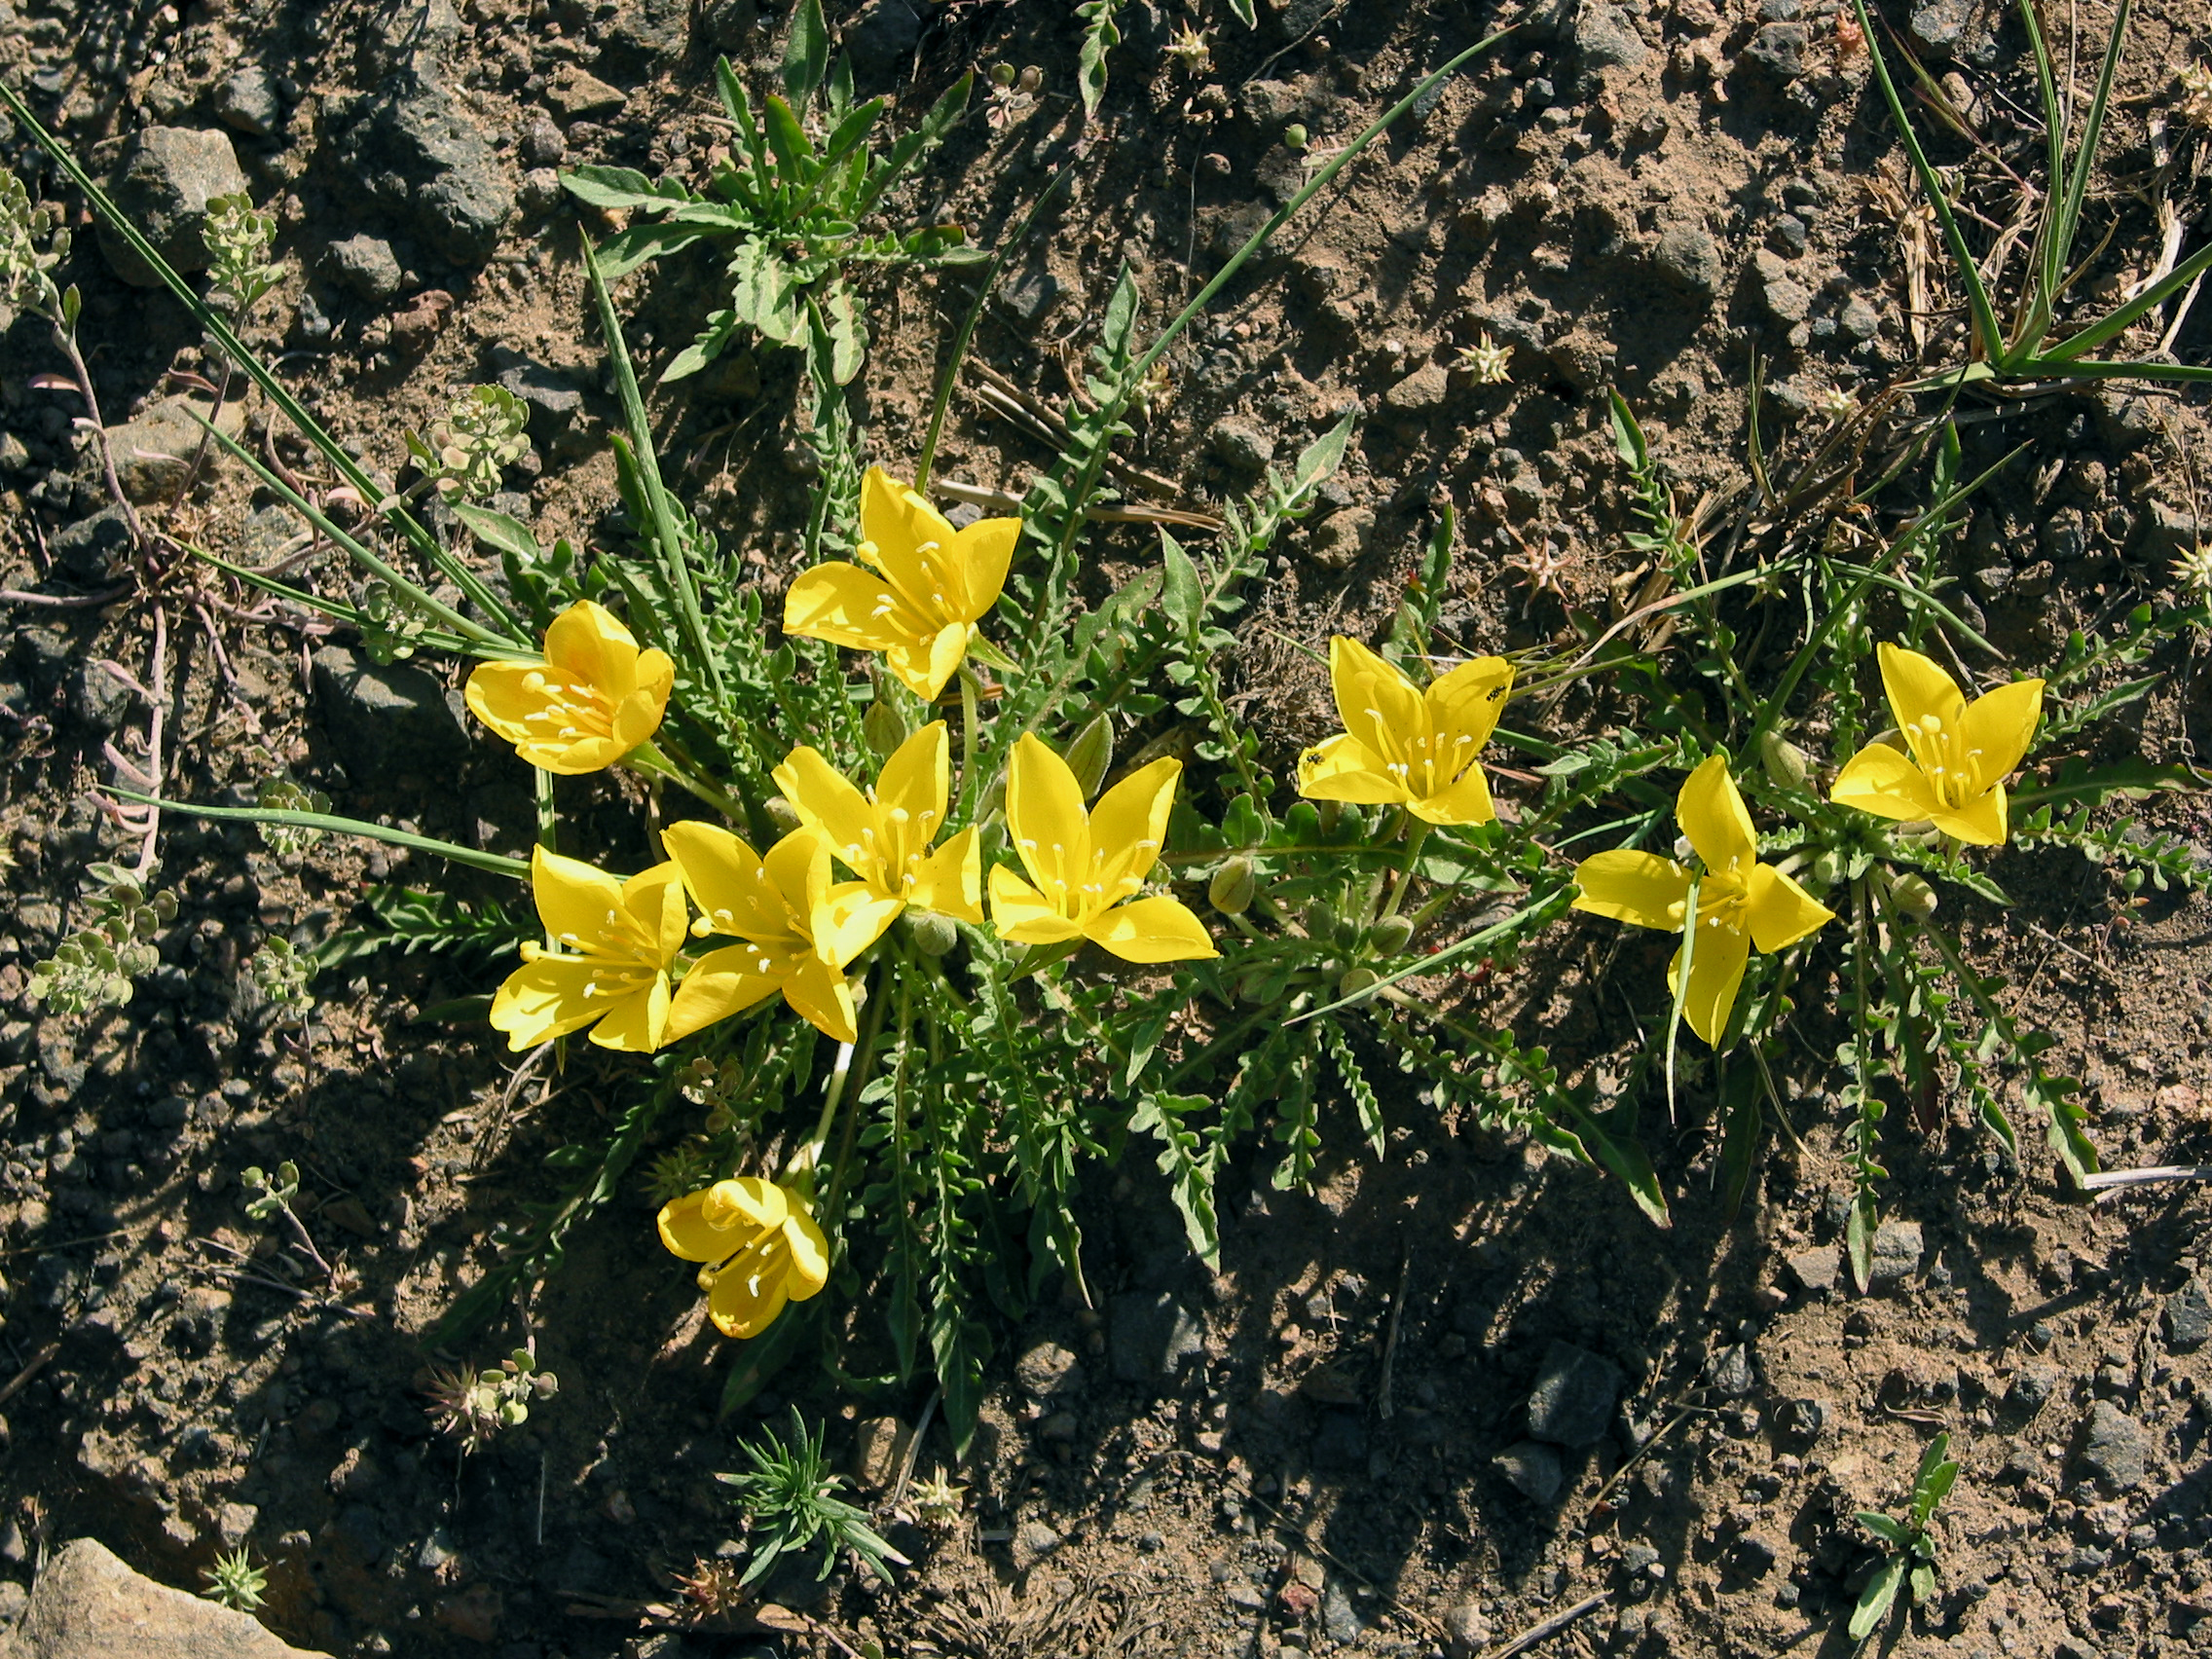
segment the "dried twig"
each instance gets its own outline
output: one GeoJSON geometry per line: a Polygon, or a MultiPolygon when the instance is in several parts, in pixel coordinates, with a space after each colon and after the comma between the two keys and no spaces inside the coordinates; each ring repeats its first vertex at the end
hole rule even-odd
{"type": "Polygon", "coordinates": [[[1611,1590],[1602,1590],[1546,1619],[1486,1654],[1483,1659],[1509,1659],[1528,1650],[1564,1630],[1590,1612],[1611,1601],[1611,1590]]]}
{"type": "Polygon", "coordinates": [[[48,1364],[60,1352],[60,1345],[57,1341],[48,1343],[40,1348],[10,1382],[0,1388],[0,1404],[4,1404],[18,1393],[48,1364]]]}

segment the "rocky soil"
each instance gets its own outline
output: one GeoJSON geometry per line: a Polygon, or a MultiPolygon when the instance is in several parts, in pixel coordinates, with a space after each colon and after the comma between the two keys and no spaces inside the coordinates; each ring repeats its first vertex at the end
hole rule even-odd
{"type": "MultiPolygon", "coordinates": [[[[89,1018],[41,1017],[27,976],[82,919],[86,865],[128,844],[87,793],[138,756],[151,649],[144,605],[0,608],[0,833],[13,903],[0,923],[0,1619],[21,1618],[34,1565],[82,1535],[177,1586],[241,1543],[272,1565],[268,1626],[293,1644],[344,1655],[1021,1654],[1479,1653],[1593,1599],[1541,1651],[1689,1655],[1848,1650],[1841,1623],[1875,1559],[1852,1512],[1899,1505],[1928,1436],[1946,1428],[1966,1470],[1939,1522],[1942,1586],[1889,1641],[1898,1653],[2161,1656],[2212,1643],[2205,1198],[2169,1183],[2088,1203],[1956,1120],[1891,1135],[1889,1214],[1866,1297],[1838,1271],[1846,1175],[1824,1055],[1786,1057],[1802,1148],[1772,1148],[1740,1215],[1721,1204],[1707,1105],[1645,1117],[1677,1217],[1661,1235],[1602,1177],[1399,1098],[1386,1160],[1338,1159],[1309,1197],[1231,1172],[1221,1274],[1201,1272],[1148,1164],[1100,1173],[1088,1197],[1096,1309],[1066,1302],[999,1336],[1002,1358],[957,1528],[891,1527],[917,1567],[895,1588],[787,1571],[771,1587],[791,1629],[678,1634],[637,1613],[738,1534],[717,1484],[738,1435],[802,1405],[871,1500],[887,1499],[925,1395],[854,1395],[796,1366],[731,1424],[713,1417],[730,1356],[633,1193],[574,1235],[564,1269],[463,1357],[483,1365],[531,1332],[563,1389],[521,1429],[463,1460],[423,1410],[424,1331],[559,1185],[541,1160],[617,1106],[629,1073],[583,1053],[560,1076],[513,1078],[469,998],[489,986],[465,962],[383,956],[325,977],[308,1017],[267,1000],[242,967],[271,937],[308,947],[349,921],[363,882],[431,874],[392,850],[274,851],[245,827],[168,819],[155,881],[178,905],[128,1008],[89,1018]],[[240,1206],[240,1170],[288,1159],[335,1284],[240,1206]]],[[[1470,648],[1567,637],[1568,608],[1604,614],[1638,571],[1603,392],[1627,396],[1687,499],[1742,483],[1754,368],[1768,447],[1912,372],[1944,323],[1917,284],[1941,263],[1845,12],[1825,0],[1262,5],[1254,33],[1210,4],[1212,71],[1191,75],[1164,53],[1182,11],[1127,0],[1099,122],[1081,121],[1071,7],[983,0],[832,4],[859,87],[919,111],[967,67],[1038,64],[1041,96],[961,126],[910,196],[997,246],[1066,163],[1070,181],[1010,263],[976,355],[1042,395],[1064,395],[1119,261],[1161,319],[1306,176],[1284,128],[1326,150],[1485,28],[1519,25],[1272,248],[1175,354],[1137,449],[1198,504],[1239,491],[1350,408],[1362,417],[1353,458],[1277,561],[1237,667],[1242,711],[1283,755],[1326,730],[1325,687],[1282,642],[1380,626],[1444,501],[1464,514],[1467,546],[1445,620],[1470,648]],[[1512,350],[1508,384],[1478,385],[1459,353],[1487,337],[1512,350]]],[[[707,69],[718,51],[767,73],[783,18],[756,0],[401,0],[397,2],[0,0],[0,66],[188,270],[208,198],[243,188],[276,209],[287,270],[253,337],[385,484],[458,386],[497,381],[529,402],[534,450],[499,503],[550,535],[599,535],[614,502],[610,392],[555,169],[588,160],[697,175],[721,141],[707,69]]],[[[235,805],[280,770],[353,813],[512,853],[533,831],[528,776],[461,718],[445,664],[379,665],[322,623],[169,607],[169,791],[235,805]]],[[[1946,551],[1961,611],[2032,664],[2171,584],[2196,535],[2200,403],[2119,385],[1977,405],[1964,430],[1970,471],[2011,458],[1946,551]]],[[[2011,851],[1997,872],[2028,904],[1972,918],[1974,944],[2089,1082],[2100,1150],[2115,1166],[2206,1159],[2212,957],[2200,901],[2126,894],[2073,854],[2011,851]]],[[[197,434],[176,404],[204,361],[186,316],[84,218],[69,275],[127,492],[216,553],[261,565],[298,548],[299,521],[225,463],[173,504],[197,434]]],[[[53,599],[100,593],[128,574],[122,530],[82,452],[45,325],[18,317],[0,339],[0,587],[53,599]]],[[[789,359],[740,350],[655,412],[674,487],[773,590],[791,574],[810,478],[789,359]]],[[[2161,0],[2138,10],[2090,279],[2116,284],[2149,265],[2159,232],[2136,189],[2204,19],[2161,0]]],[[[863,412],[870,457],[906,468],[963,289],[951,278],[879,288],[863,412]]],[[[1571,926],[1488,1011],[1595,1061],[1631,1040],[1616,986],[1658,968],[1571,926]]],[[[1939,0],[1891,18],[1954,104],[2000,130],[2027,96],[2019,24],[2007,9],[1939,0]]],[[[1048,452],[961,398],[943,475],[1017,493],[1048,452]]],[[[672,356],[712,296],[681,261],[623,290],[641,358],[672,356]]],[[[2185,756],[2205,713],[2184,651],[2134,743],[2185,756]]],[[[637,814],[612,793],[594,811],[611,862],[640,845],[637,814]]],[[[249,399],[237,429],[292,466],[310,458],[249,399]]],[[[2211,203],[2186,152],[2170,199],[2194,240],[2211,203]]],[[[0,134],[34,197],[67,195],[21,135],[0,134]]],[[[2205,844],[2205,808],[2186,800],[2157,822],[2205,844]]],[[[2070,13],[2093,60],[2110,8],[2070,13]]],[[[934,1422],[914,1465],[952,1467],[934,1422]]],[[[2201,313],[2172,348],[2203,360],[2201,313]]]]}

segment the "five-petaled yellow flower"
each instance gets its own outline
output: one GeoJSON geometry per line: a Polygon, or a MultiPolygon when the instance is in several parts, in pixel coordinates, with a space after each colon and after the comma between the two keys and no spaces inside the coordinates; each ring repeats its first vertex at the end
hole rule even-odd
{"type": "Polygon", "coordinates": [[[538,846],[533,854],[533,884],[537,912],[559,952],[527,941],[522,948],[524,964],[508,977],[495,996],[490,1023],[509,1036],[510,1050],[518,1051],[593,1025],[589,1040],[608,1049],[648,1053],[672,1039],[670,969],[686,937],[687,910],[676,865],[668,862],[624,880],[538,846]]]}
{"type": "Polygon", "coordinates": [[[1183,903],[1164,895],[1132,900],[1158,858],[1182,762],[1171,758],[1157,759],[1120,782],[1087,813],[1082,790],[1067,762],[1034,735],[1024,734],[1015,745],[1008,771],[1005,805],[1010,836],[1031,882],[1000,865],[989,872],[993,919],[1000,935],[1013,943],[1051,945],[1086,938],[1124,960],[1140,963],[1209,959],[1219,954],[1199,919],[1183,903]]]}
{"type": "Polygon", "coordinates": [[[935,720],[911,734],[884,763],[874,791],[865,794],[809,746],[795,747],[772,776],[805,828],[824,836],[835,857],[861,879],[830,890],[832,905],[859,893],[889,903],[885,924],[903,907],[937,911],[966,923],[982,923],[980,855],[975,827],[964,828],[933,852],[931,843],[944,822],[949,793],[949,758],[946,723],[935,720]]]}
{"type": "Polygon", "coordinates": [[[1477,757],[1496,724],[1514,677],[1511,666],[1499,657],[1477,658],[1457,666],[1421,691],[1401,672],[1356,641],[1341,636],[1331,639],[1330,665],[1335,700],[1345,731],[1305,752],[1299,762],[1298,789],[1309,799],[1403,805],[1416,817],[1433,826],[1491,823],[1496,814],[1477,757]]]}
{"type": "Polygon", "coordinates": [[[2040,719],[2044,680],[2028,679],[2001,686],[1968,704],[1950,676],[1925,655],[1884,643],[1877,651],[1885,691],[1908,752],[1876,741],[1847,761],[1831,791],[1830,799],[1894,821],[1930,821],[1942,832],[1972,845],[2001,845],[2009,836],[2005,778],[2020,765],[2040,719]]]}
{"type": "Polygon", "coordinates": [[[657,1216],[662,1243],[682,1260],[704,1263],[696,1278],[709,1295],[709,1315],[722,1335],[742,1339],[756,1336],[773,1322],[788,1302],[808,1300],[826,1285],[829,1268],[828,1243],[797,1194],[758,1177],[724,1180],[665,1204],[657,1216]]]}
{"type": "MultiPolygon", "coordinates": [[[[1715,754],[1694,769],[1677,795],[1677,820],[1706,868],[1701,877],[1674,860],[1628,848],[1599,853],[1579,863],[1573,875],[1581,891],[1572,907],[1635,925],[1674,932],[1683,930],[1691,885],[1696,883],[1698,935],[1692,943],[1688,987],[1682,998],[1685,1022],[1710,1045],[1717,1045],[1728,1021],[1752,946],[1769,954],[1788,947],[1834,918],[1788,875],[1757,861],[1757,843],[1747,808],[1728,771],[1726,757],[1715,754]]],[[[1675,987],[1682,959],[1678,950],[1669,970],[1670,990],[1675,987]]]]}
{"type": "Polygon", "coordinates": [[[999,598],[1022,525],[1018,518],[985,519],[956,531],[923,497],[871,466],[863,479],[858,565],[834,560],[801,572],[786,595],[785,631],[884,655],[890,671],[926,702],[938,698],[969,653],[977,626],[999,598]]]}
{"type": "Polygon", "coordinates": [[[692,967],[677,990],[666,1028],[673,1041],[781,993],[794,1011],[840,1043],[857,1041],[854,1002],[843,970],[886,926],[899,905],[861,892],[832,903],[830,847],[816,832],[802,828],[780,839],[763,858],[726,829],[688,820],[666,828],[662,843],[702,913],[692,932],[736,938],[743,942],[711,951],[692,967]]]}
{"type": "Polygon", "coordinates": [[[659,728],[673,685],[675,668],[668,654],[653,648],[640,650],[633,636],[611,613],[588,599],[571,606],[548,626],[542,661],[489,661],[474,669],[464,690],[468,707],[485,724],[514,746],[523,759],[549,772],[574,776],[603,769],[645,743],[659,728]]]}

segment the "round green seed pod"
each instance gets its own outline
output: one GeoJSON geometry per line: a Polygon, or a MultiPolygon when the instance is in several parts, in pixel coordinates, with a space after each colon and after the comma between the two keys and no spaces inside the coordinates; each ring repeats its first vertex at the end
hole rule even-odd
{"type": "Polygon", "coordinates": [[[1283,131],[1282,140],[1285,147],[1295,152],[1303,152],[1309,145],[1309,134],[1307,129],[1301,124],[1293,124],[1287,125],[1283,131]]]}
{"type": "Polygon", "coordinates": [[[1906,872],[1894,877],[1891,886],[1891,896],[1900,913],[1916,923],[1925,923],[1935,912],[1937,906],[1937,897],[1930,882],[1916,873],[1906,872]]]}
{"type": "Polygon", "coordinates": [[[1212,876],[1208,889],[1208,902],[1218,911],[1227,915],[1240,915],[1248,909],[1256,893],[1256,873],[1251,861],[1241,854],[1227,861],[1212,876]]]}
{"type": "Polygon", "coordinates": [[[780,834],[788,834],[801,827],[801,821],[795,809],[788,799],[779,794],[769,797],[763,804],[763,811],[777,829],[780,834]]]}
{"type": "Polygon", "coordinates": [[[1412,921],[1403,915],[1392,915],[1380,920],[1370,931],[1370,940],[1378,953],[1386,956],[1394,956],[1403,952],[1410,942],[1414,931],[1412,921]]]}
{"type": "Polygon", "coordinates": [[[870,703],[863,718],[864,736],[870,750],[879,757],[887,757],[897,750],[910,734],[906,720],[887,698],[879,697],[870,703]]]}
{"type": "Polygon", "coordinates": [[[1334,939],[1339,923],[1336,907],[1326,900],[1316,899],[1307,903],[1302,918],[1309,937],[1317,940],[1329,940],[1334,939]]]}
{"type": "Polygon", "coordinates": [[[1825,889],[1832,887],[1844,879],[1848,862],[1841,852],[1831,848],[1823,851],[1815,859],[1808,872],[1814,884],[1825,889]]]}
{"type": "Polygon", "coordinates": [[[1365,967],[1354,967],[1344,974],[1339,980],[1337,990],[1340,999],[1354,997],[1371,990],[1380,983],[1381,977],[1373,969],[1365,967]]]}
{"type": "Polygon", "coordinates": [[[1778,788],[1804,789],[1812,775],[1813,765],[1811,756],[1802,748],[1784,739],[1777,732],[1770,730],[1761,735],[1760,754],[1762,765],[1768,777],[1778,788]]]}
{"type": "Polygon", "coordinates": [[[939,912],[910,909],[904,913],[907,927],[916,948],[929,958],[940,958],[949,953],[958,942],[958,929],[952,919],[939,912]]]}

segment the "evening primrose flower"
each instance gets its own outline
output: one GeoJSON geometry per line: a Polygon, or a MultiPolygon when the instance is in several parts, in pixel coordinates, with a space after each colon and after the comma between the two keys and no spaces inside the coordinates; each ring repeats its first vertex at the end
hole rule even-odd
{"type": "Polygon", "coordinates": [[[984,519],[957,531],[919,494],[871,466],[861,487],[859,565],[834,560],[812,567],[795,578],[786,597],[785,632],[884,655],[890,671],[924,701],[934,701],[951,680],[977,640],[977,625],[998,600],[1022,525],[1018,518],[984,519]]]}
{"type": "Polygon", "coordinates": [[[1164,757],[1139,769],[1107,792],[1088,813],[1080,786],[1067,762],[1034,735],[1025,733],[1015,745],[1009,767],[1005,805],[1010,836],[1031,880],[1026,882],[1004,866],[992,867],[989,884],[994,923],[1003,938],[1014,943],[1048,945],[1088,939],[1125,960],[1140,963],[1209,959],[1219,955],[1199,919],[1179,901],[1163,896],[1133,899],[1158,858],[1182,762],[1164,757]]]}
{"type": "Polygon", "coordinates": [[[673,685],[674,666],[668,654],[653,648],[640,649],[630,632],[605,608],[586,599],[569,608],[547,627],[542,660],[484,662],[472,672],[464,691],[469,709],[491,729],[515,746],[522,759],[550,772],[574,776],[604,769],[649,739],[660,725],[673,685]]]}
{"type": "Polygon", "coordinates": [[[2039,721],[2044,681],[2031,678],[2001,686],[1968,704],[1950,676],[1925,655],[1884,643],[1877,651],[1886,694],[1908,753],[1883,742],[1871,743],[1847,762],[1829,793],[1832,800],[1893,821],[1930,821],[1941,831],[1971,845],[2002,845],[2009,835],[2005,778],[2019,766],[2039,721]]]}
{"type": "Polygon", "coordinates": [[[687,820],[664,829],[662,843],[702,913],[692,933],[738,938],[742,942],[709,952],[690,970],[678,989],[667,1021],[672,1041],[781,993],[794,1011],[840,1043],[857,1041],[854,1003],[842,970],[888,926],[899,905],[861,891],[832,902],[829,844],[804,827],[779,840],[762,859],[730,830],[687,820]]]}
{"type": "Polygon", "coordinates": [[[685,940],[687,912],[677,866],[668,862],[624,880],[540,847],[534,848],[532,877],[536,909],[558,951],[526,941],[521,947],[524,964],[507,977],[494,998],[491,1024],[508,1035],[511,1051],[522,1051],[592,1025],[591,1042],[619,1051],[651,1052],[677,1034],[668,1029],[672,1003],[669,970],[685,940]]]}
{"type": "MultiPolygon", "coordinates": [[[[1718,1046],[1753,947],[1773,954],[1806,938],[1834,917],[1788,875],[1757,861],[1757,843],[1749,815],[1722,755],[1714,755],[1695,768],[1677,795],[1677,820],[1705,867],[1701,876],[1675,860],[1628,848],[1599,853],[1579,863],[1573,876],[1581,891],[1572,908],[1644,927],[1679,933],[1683,929],[1691,885],[1696,882],[1698,929],[1683,1004],[1684,1020],[1707,1044],[1718,1046]]],[[[1678,950],[1668,972],[1673,990],[1682,959],[1678,950]]]]}
{"type": "Polygon", "coordinates": [[[826,1285],[829,1268],[828,1244],[798,1193],[756,1176],[723,1180],[665,1204],[658,1213],[657,1228],[663,1244],[682,1260],[703,1263],[696,1281],[709,1295],[709,1315],[722,1335],[740,1339],[755,1337],[770,1325],[789,1302],[808,1300],[826,1285]]]}
{"type": "Polygon", "coordinates": [[[857,890],[890,904],[885,922],[906,905],[980,925],[980,855],[975,827],[964,828],[933,852],[930,844],[944,822],[949,793],[948,738],[944,721],[933,721],[911,734],[886,760],[874,789],[865,794],[809,746],[795,747],[772,776],[805,828],[817,831],[860,881],[831,889],[832,903],[857,890]]]}
{"type": "Polygon", "coordinates": [[[1353,639],[1333,637],[1330,653],[1332,686],[1344,732],[1307,751],[1299,760],[1298,792],[1309,799],[1399,804],[1431,826],[1491,823],[1496,815],[1477,758],[1497,721],[1513,680],[1512,667],[1498,656],[1478,658],[1459,665],[1421,691],[1401,672],[1353,639]]]}

